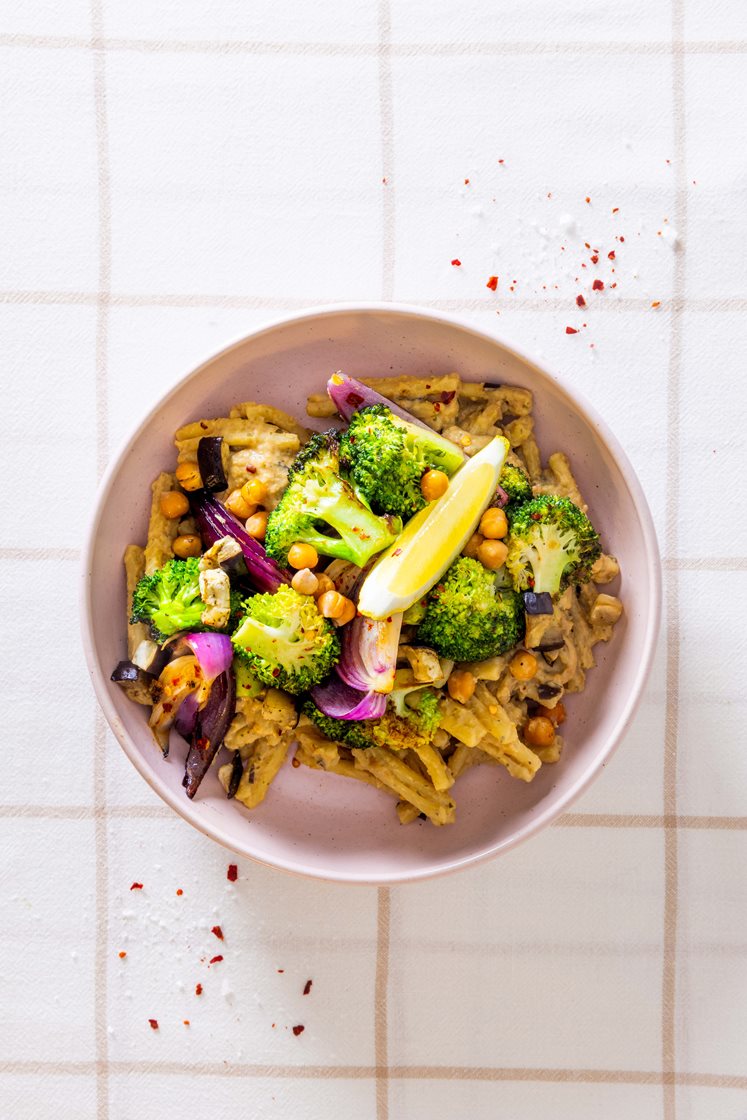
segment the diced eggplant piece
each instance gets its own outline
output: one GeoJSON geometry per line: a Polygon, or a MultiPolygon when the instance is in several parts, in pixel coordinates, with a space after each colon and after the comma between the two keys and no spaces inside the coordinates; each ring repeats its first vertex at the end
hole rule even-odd
{"type": "Polygon", "coordinates": [[[119,662],[112,674],[110,679],[121,687],[130,700],[145,706],[151,706],[154,702],[154,687],[158,678],[152,674],[143,670],[132,661],[126,660],[119,662]]]}
{"type": "Polygon", "coordinates": [[[211,493],[227,489],[228,484],[222,461],[222,449],[223,441],[222,437],[202,437],[198,443],[197,456],[198,465],[204,489],[211,493]]]}
{"type": "Polygon", "coordinates": [[[236,750],[233,755],[231,763],[231,772],[227,790],[227,798],[230,799],[234,798],[238,789],[241,778],[243,774],[243,766],[240,751],[236,750]]]}
{"type": "Polygon", "coordinates": [[[524,605],[526,613],[532,615],[539,615],[544,614],[549,615],[553,615],[553,607],[551,594],[547,592],[536,593],[532,591],[526,591],[523,593],[524,605]]]}

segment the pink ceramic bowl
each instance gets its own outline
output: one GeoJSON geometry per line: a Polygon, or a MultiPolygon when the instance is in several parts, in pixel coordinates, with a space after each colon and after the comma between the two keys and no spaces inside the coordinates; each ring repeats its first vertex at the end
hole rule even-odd
{"type": "Polygon", "coordinates": [[[142,422],[111,465],[101,485],[85,551],[82,595],[83,639],[89,668],[101,707],[123,750],[151,787],[190,824],[232,850],[272,866],[330,880],[381,884],[425,878],[466,866],[508,849],[548,825],[575,799],[599,771],[628,728],[648,676],[659,623],[661,584],[656,536],[645,497],[624,452],[601,419],[577,394],[507,343],[453,318],[393,304],[321,308],[279,320],[230,346],[186,377],[142,422]],[[469,770],[456,786],[457,824],[437,829],[424,822],[399,826],[391,799],[359,782],[285,765],[264,803],[252,813],[226,798],[213,772],[192,803],[181,789],[182,755],[176,742],[169,762],[164,762],[149,734],[145,709],[130,703],[108,676],[125,652],[125,593],[121,557],[128,542],[145,541],[151,478],[174,464],[173,432],[196,417],[221,415],[237,401],[252,399],[276,405],[304,419],[307,393],[321,390],[329,374],[340,367],[356,376],[459,372],[464,378],[524,385],[535,392],[538,441],[544,454],[566,448],[606,547],[620,559],[625,614],[609,646],[599,646],[599,666],[590,674],[585,692],[570,700],[568,747],[560,764],[544,767],[530,785],[510,779],[501,767],[469,770]]]}

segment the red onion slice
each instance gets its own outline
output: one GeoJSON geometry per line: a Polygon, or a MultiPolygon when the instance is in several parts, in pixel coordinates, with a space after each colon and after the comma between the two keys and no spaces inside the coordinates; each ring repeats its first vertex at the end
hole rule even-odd
{"type": "Polygon", "coordinates": [[[222,673],[228,669],[233,659],[232,641],[228,635],[211,632],[180,632],[168,638],[163,647],[174,646],[172,653],[178,656],[186,651],[185,647],[189,648],[197,659],[205,681],[209,684],[222,673]]]}
{"type": "Polygon", "coordinates": [[[227,535],[233,538],[240,544],[247,565],[249,582],[260,592],[274,592],[283,584],[291,583],[291,574],[278,566],[266,553],[264,547],[248,534],[240,522],[215,499],[201,492],[197,492],[190,496],[191,506],[203,543],[208,547],[227,535]]]}
{"type": "Polygon", "coordinates": [[[232,669],[228,668],[212,684],[206,705],[197,715],[197,719],[185,765],[185,771],[182,783],[186,790],[187,796],[192,799],[222,744],[234,715],[236,694],[235,678],[232,669]]]}
{"type": "Polygon", "coordinates": [[[351,687],[334,672],[329,681],[324,685],[315,687],[310,691],[314,702],[323,713],[334,718],[344,720],[355,720],[378,719],[382,717],[386,709],[387,699],[386,695],[372,691],[364,692],[351,687]]]}
{"type": "Polygon", "coordinates": [[[343,419],[349,421],[354,413],[364,407],[376,404],[385,404],[392,413],[409,422],[430,432],[433,431],[425,423],[390,400],[359,381],[338,371],[327,381],[327,392],[343,419]]]}
{"type": "Polygon", "coordinates": [[[403,614],[397,613],[384,620],[373,620],[359,615],[342,631],[342,656],[336,670],[345,683],[355,689],[387,694],[394,688],[397,654],[403,614]]]}

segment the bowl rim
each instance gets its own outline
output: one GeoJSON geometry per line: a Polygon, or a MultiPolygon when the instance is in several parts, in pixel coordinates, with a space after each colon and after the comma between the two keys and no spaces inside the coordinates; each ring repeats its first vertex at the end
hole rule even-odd
{"type": "Polygon", "coordinates": [[[546,828],[574,803],[613,755],[640,704],[656,648],[662,609],[662,566],[654,522],[644,491],[622,445],[586,397],[529,353],[493,330],[486,330],[457,315],[406,303],[379,301],[352,301],[313,306],[269,318],[212,354],[176,382],[120,442],[98,484],[85,536],[80,566],[79,611],[84,654],[98,704],[126,756],[156,794],[192,827],[237,855],[269,867],[322,881],[381,886],[431,879],[479,864],[517,846],[546,828]],[[91,597],[93,580],[92,557],[108,490],[136,441],[162,408],[212,364],[250,341],[285,325],[342,313],[393,313],[408,318],[426,319],[455,327],[497,345],[557,384],[585,421],[596,431],[618,467],[632,498],[639,520],[644,544],[650,603],[643,644],[632,686],[606,743],[589,767],[563,795],[539,811],[514,834],[479,851],[427,867],[395,873],[318,871],[305,865],[302,858],[271,860],[237,845],[219,824],[199,818],[190,801],[160,782],[132,742],[110,698],[109,679],[96,658],[91,597]]]}

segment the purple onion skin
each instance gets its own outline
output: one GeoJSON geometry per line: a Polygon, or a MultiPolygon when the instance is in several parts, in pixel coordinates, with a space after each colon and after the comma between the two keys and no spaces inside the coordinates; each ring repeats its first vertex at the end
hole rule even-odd
{"type": "Polygon", "coordinates": [[[531,591],[527,591],[523,593],[525,611],[527,614],[534,615],[546,614],[553,615],[553,606],[551,594],[547,592],[536,593],[531,591]]]}
{"type": "Polygon", "coordinates": [[[387,702],[387,695],[371,691],[367,692],[352,688],[347,684],[334,672],[329,681],[324,685],[315,686],[310,693],[316,705],[324,714],[337,719],[355,721],[359,720],[380,719],[384,714],[387,702]]]}
{"type": "Polygon", "coordinates": [[[185,764],[185,771],[182,783],[189,798],[193,799],[203,779],[221,746],[235,712],[236,690],[234,671],[230,668],[213,681],[206,706],[198,714],[185,764]]]}
{"type": "Polygon", "coordinates": [[[197,693],[192,692],[184,699],[179,708],[174,721],[174,728],[188,743],[195,729],[198,713],[198,700],[197,693]]]}
{"type": "Polygon", "coordinates": [[[503,509],[507,506],[510,500],[506,491],[501,487],[497,485],[495,493],[491,502],[491,506],[503,509]]]}
{"type": "Polygon", "coordinates": [[[431,431],[425,423],[373,389],[351,377],[342,373],[337,373],[327,382],[327,392],[343,419],[349,421],[353,414],[362,408],[376,404],[384,404],[395,415],[421,428],[431,431]],[[335,380],[342,378],[341,383],[335,380]]]}
{"type": "Polygon", "coordinates": [[[247,580],[256,591],[274,593],[280,586],[291,582],[291,574],[277,565],[266,553],[262,545],[248,534],[240,522],[215,499],[202,492],[194,492],[191,496],[191,507],[203,542],[209,546],[225,536],[232,536],[241,546],[247,567],[247,580]]]}

